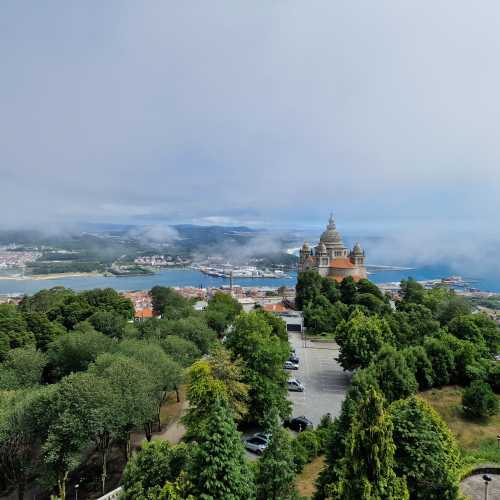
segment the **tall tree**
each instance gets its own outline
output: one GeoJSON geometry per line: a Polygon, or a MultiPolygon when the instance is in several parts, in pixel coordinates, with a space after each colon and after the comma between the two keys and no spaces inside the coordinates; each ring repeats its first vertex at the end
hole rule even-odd
{"type": "Polygon", "coordinates": [[[405,476],[410,494],[411,500],[457,500],[459,493],[459,476],[461,461],[459,450],[456,442],[448,427],[438,414],[424,401],[416,397],[412,397],[407,399],[394,402],[389,409],[394,427],[393,435],[396,446],[396,471],[399,476],[405,476]]]}
{"type": "Polygon", "coordinates": [[[409,498],[409,493],[404,479],[397,477],[394,470],[395,464],[394,456],[395,452],[395,445],[393,439],[393,425],[390,417],[385,410],[383,398],[375,389],[370,389],[365,397],[360,403],[347,442],[346,454],[343,467],[343,473],[339,483],[331,488],[340,500],[404,500],[409,498]]]}
{"type": "Polygon", "coordinates": [[[255,490],[253,474],[245,458],[244,449],[229,408],[223,400],[219,400],[215,404],[207,421],[210,425],[205,425],[200,428],[196,437],[197,445],[193,453],[193,459],[189,475],[193,482],[193,493],[195,497],[205,500],[232,500],[251,499],[255,498],[255,490]]]}
{"type": "Polygon", "coordinates": [[[278,414],[275,411],[271,418],[272,424],[270,428],[271,436],[270,442],[258,463],[256,476],[257,490],[257,500],[290,500],[298,498],[297,492],[295,488],[295,468],[290,436],[286,430],[281,426],[278,414]]]}
{"type": "Polygon", "coordinates": [[[356,309],[351,315],[348,321],[344,321],[339,324],[336,330],[336,340],[340,347],[339,362],[345,370],[352,370],[361,367],[365,367],[369,364],[385,342],[393,343],[393,336],[389,326],[385,319],[374,316],[366,316],[360,309],[356,309]]]}

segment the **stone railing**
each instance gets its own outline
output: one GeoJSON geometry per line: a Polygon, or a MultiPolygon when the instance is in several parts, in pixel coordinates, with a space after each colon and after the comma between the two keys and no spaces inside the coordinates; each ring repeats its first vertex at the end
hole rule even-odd
{"type": "Polygon", "coordinates": [[[99,498],[98,500],[116,500],[120,498],[122,491],[122,487],[119,487],[109,492],[105,495],[99,498]]]}

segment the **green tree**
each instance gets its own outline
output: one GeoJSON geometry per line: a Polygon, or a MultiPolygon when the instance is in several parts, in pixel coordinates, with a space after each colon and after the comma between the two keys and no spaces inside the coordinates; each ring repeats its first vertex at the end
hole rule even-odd
{"type": "Polygon", "coordinates": [[[341,298],[342,302],[348,305],[353,305],[357,303],[358,297],[358,290],[355,282],[353,278],[349,276],[349,277],[344,278],[340,284],[340,288],[341,298]]]}
{"type": "Polygon", "coordinates": [[[352,314],[348,321],[344,321],[339,324],[335,333],[337,342],[340,348],[339,361],[344,370],[352,370],[361,367],[366,367],[378,352],[384,343],[388,342],[391,343],[393,339],[392,333],[387,322],[383,319],[375,316],[366,316],[360,309],[356,309],[352,314]]]}
{"type": "Polygon", "coordinates": [[[120,314],[113,311],[101,310],[97,310],[93,315],[88,318],[88,322],[95,328],[95,330],[100,332],[111,338],[122,338],[123,336],[126,324],[126,319],[120,314]]]}
{"type": "Polygon", "coordinates": [[[405,357],[402,352],[389,345],[385,345],[379,352],[370,368],[373,370],[378,382],[378,386],[389,403],[409,396],[417,392],[418,385],[414,373],[408,366],[405,357]]]}
{"type": "Polygon", "coordinates": [[[321,296],[322,284],[322,278],[316,270],[311,269],[300,273],[297,278],[295,304],[298,310],[302,310],[308,303],[315,302],[316,299],[321,296]]]}
{"type": "Polygon", "coordinates": [[[235,319],[242,310],[241,304],[229,294],[220,292],[216,292],[213,297],[209,300],[208,305],[204,312],[208,323],[217,333],[222,334],[226,329],[235,319]]]}
{"type": "Polygon", "coordinates": [[[466,415],[471,418],[487,418],[498,413],[499,403],[497,398],[488,384],[480,380],[477,380],[472,382],[470,386],[464,390],[462,401],[463,410],[466,415]]]}
{"type": "Polygon", "coordinates": [[[202,316],[192,316],[183,319],[164,321],[160,322],[160,326],[163,336],[170,335],[174,335],[181,337],[194,343],[202,353],[207,353],[216,339],[216,332],[208,327],[202,316]]]}
{"type": "Polygon", "coordinates": [[[112,341],[102,333],[96,331],[92,328],[82,326],[82,330],[76,330],[59,336],[50,346],[48,353],[49,362],[54,372],[59,378],[71,373],[85,370],[91,362],[95,360],[99,354],[109,351],[112,345],[112,341]]]}
{"type": "Polygon", "coordinates": [[[35,338],[32,332],[29,331],[27,324],[22,314],[17,311],[14,305],[0,304],[0,337],[3,338],[2,343],[5,347],[1,348],[0,355],[5,355],[7,350],[30,345],[35,345],[35,338]]]}
{"type": "Polygon", "coordinates": [[[246,314],[240,314],[234,324],[234,329],[227,336],[226,346],[233,354],[234,358],[241,357],[245,363],[243,370],[243,381],[250,386],[247,421],[258,421],[261,425],[265,425],[272,409],[276,407],[282,418],[286,417],[290,410],[290,405],[286,398],[287,394],[287,375],[283,369],[283,365],[289,356],[289,344],[273,334],[272,328],[262,316],[257,311],[246,314]]]}
{"type": "Polygon", "coordinates": [[[159,286],[155,286],[150,291],[150,295],[152,300],[153,310],[157,315],[162,315],[165,319],[176,320],[187,317],[195,312],[189,300],[188,300],[171,288],[159,286]]]}
{"type": "Polygon", "coordinates": [[[413,371],[418,385],[419,390],[424,390],[433,386],[434,380],[434,374],[431,363],[423,346],[411,346],[401,351],[406,361],[407,366],[413,371]]]}
{"type": "Polygon", "coordinates": [[[438,414],[424,400],[414,397],[404,400],[399,400],[392,404],[389,410],[394,426],[393,436],[396,447],[396,474],[406,477],[411,500],[456,500],[459,495],[459,486],[461,459],[457,444],[448,427],[438,414]]]}
{"type": "Polygon", "coordinates": [[[228,351],[221,347],[213,348],[209,355],[195,362],[187,371],[187,399],[191,402],[183,420],[188,428],[190,435],[195,435],[197,431],[205,422],[207,417],[210,413],[212,406],[220,399],[227,404],[236,420],[240,420],[247,414],[248,387],[243,381],[243,365],[241,360],[231,361],[228,351]]]}
{"type": "Polygon", "coordinates": [[[194,343],[181,337],[174,335],[170,335],[161,340],[160,344],[166,354],[170,356],[178,362],[183,367],[188,367],[201,356],[201,352],[194,343]]]}
{"type": "Polygon", "coordinates": [[[0,366],[0,389],[10,389],[27,388],[39,384],[41,380],[43,370],[47,362],[47,356],[39,351],[37,351],[32,347],[27,347],[23,348],[17,348],[8,352],[5,361],[0,366]]]}
{"type": "Polygon", "coordinates": [[[384,409],[383,397],[375,389],[371,389],[359,404],[350,434],[347,440],[346,455],[344,460],[342,477],[337,485],[333,485],[332,491],[337,493],[339,500],[403,500],[409,498],[409,493],[404,479],[396,477],[394,456],[395,448],[393,437],[393,425],[389,414],[384,409]]]}
{"type": "Polygon", "coordinates": [[[58,323],[49,321],[45,313],[37,312],[33,312],[24,314],[28,330],[33,333],[35,340],[37,349],[39,349],[44,352],[48,349],[50,343],[56,339],[60,335],[64,334],[67,331],[58,323]]]}
{"type": "Polygon", "coordinates": [[[271,418],[272,424],[270,429],[271,437],[269,444],[258,463],[256,476],[257,492],[257,500],[290,500],[298,497],[295,487],[295,476],[294,459],[292,451],[290,435],[283,428],[280,424],[279,418],[276,412],[271,418]]]}
{"type": "Polygon", "coordinates": [[[153,441],[143,443],[141,450],[132,457],[125,468],[123,478],[124,498],[137,500],[162,497],[158,494],[158,490],[162,489],[166,482],[175,482],[182,470],[187,466],[189,459],[189,448],[184,444],[173,447],[166,441],[153,441]]]}
{"type": "Polygon", "coordinates": [[[271,326],[273,334],[277,336],[281,340],[288,343],[288,335],[285,321],[278,317],[270,313],[263,310],[257,310],[256,313],[262,316],[269,325],[271,326]]]}
{"type": "Polygon", "coordinates": [[[425,289],[413,278],[409,278],[406,280],[402,280],[400,284],[400,288],[403,302],[410,303],[422,304],[424,300],[425,293],[425,289]]]}
{"type": "Polygon", "coordinates": [[[424,345],[429,361],[430,361],[434,371],[434,384],[439,387],[448,384],[454,372],[455,364],[453,353],[443,340],[435,338],[430,338],[425,341],[424,345]]]}
{"type": "Polygon", "coordinates": [[[255,498],[255,490],[253,474],[245,458],[244,449],[231,414],[231,410],[223,400],[219,400],[214,405],[207,421],[209,425],[202,426],[198,431],[196,438],[197,444],[193,453],[193,458],[189,476],[193,482],[193,493],[195,497],[205,500],[230,500],[251,499],[255,498]]]}

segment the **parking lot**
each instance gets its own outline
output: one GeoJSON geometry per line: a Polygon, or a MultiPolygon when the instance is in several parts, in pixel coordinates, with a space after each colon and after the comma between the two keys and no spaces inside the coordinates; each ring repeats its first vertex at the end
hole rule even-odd
{"type": "Polygon", "coordinates": [[[293,403],[292,416],[304,415],[316,425],[320,422],[321,417],[328,412],[334,417],[340,414],[341,406],[350,382],[350,375],[344,372],[341,367],[335,360],[338,355],[338,346],[333,343],[317,343],[307,342],[307,347],[305,347],[300,333],[290,332],[289,337],[290,342],[300,360],[299,370],[288,370],[290,378],[294,377],[300,380],[305,387],[305,392],[289,392],[289,398],[293,403]]]}

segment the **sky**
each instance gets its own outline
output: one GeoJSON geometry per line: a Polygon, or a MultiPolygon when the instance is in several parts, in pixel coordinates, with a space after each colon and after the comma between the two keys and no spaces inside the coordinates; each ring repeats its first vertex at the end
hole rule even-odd
{"type": "MultiPolygon", "coordinates": [[[[2,0],[0,24],[0,227],[46,226],[83,221],[146,224],[191,223],[214,224],[244,224],[261,227],[321,227],[332,210],[347,230],[368,232],[393,231],[404,235],[403,245],[428,247],[445,238],[444,251],[472,236],[474,253],[498,236],[497,214],[500,208],[500,64],[500,4],[495,1],[430,0],[384,1],[289,0],[184,2],[170,1],[36,1],[2,0]]],[[[469,238],[460,251],[470,248],[469,238]]]]}

